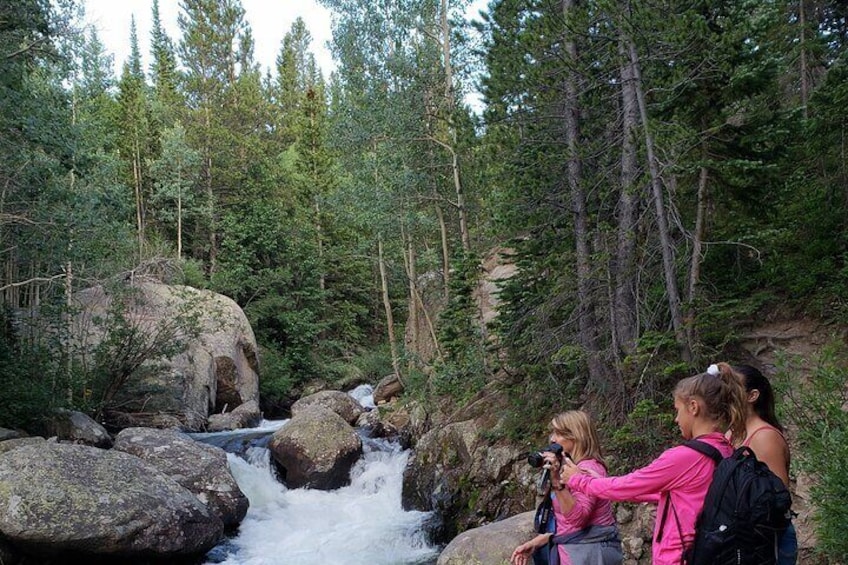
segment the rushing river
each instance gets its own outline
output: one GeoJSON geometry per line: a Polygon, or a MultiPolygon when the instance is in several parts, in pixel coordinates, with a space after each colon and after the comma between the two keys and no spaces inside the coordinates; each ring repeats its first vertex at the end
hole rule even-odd
{"type": "Polygon", "coordinates": [[[276,479],[270,454],[265,445],[273,432],[287,421],[264,421],[260,428],[215,434],[195,434],[198,440],[221,446],[227,451],[230,468],[241,489],[249,499],[250,507],[236,534],[207,555],[206,564],[242,565],[406,565],[435,563],[439,549],[428,544],[423,528],[432,515],[422,512],[404,511],[401,506],[402,475],[409,453],[396,443],[381,439],[363,438],[364,455],[351,471],[351,485],[331,491],[304,489],[288,489],[276,479]]]}

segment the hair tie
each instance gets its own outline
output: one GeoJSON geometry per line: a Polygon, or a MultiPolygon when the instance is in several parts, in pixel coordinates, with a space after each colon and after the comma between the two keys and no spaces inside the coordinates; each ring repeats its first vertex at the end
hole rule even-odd
{"type": "Polygon", "coordinates": [[[707,368],[706,373],[712,376],[720,376],[721,372],[720,369],[717,364],[712,364],[707,368]]]}

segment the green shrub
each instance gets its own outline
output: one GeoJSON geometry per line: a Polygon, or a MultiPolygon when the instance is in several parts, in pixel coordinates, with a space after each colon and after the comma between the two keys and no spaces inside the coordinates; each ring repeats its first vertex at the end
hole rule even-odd
{"type": "Polygon", "coordinates": [[[835,344],[825,349],[819,358],[805,364],[812,369],[809,378],[802,382],[798,378],[798,366],[803,360],[783,360],[775,385],[783,402],[780,407],[787,420],[797,426],[797,448],[792,461],[812,477],[811,499],[815,509],[816,534],[818,539],[816,550],[824,557],[839,561],[848,555],[848,538],[845,534],[848,521],[848,464],[848,410],[848,374],[845,370],[848,353],[844,344],[835,344]]]}
{"type": "Polygon", "coordinates": [[[636,404],[634,408],[628,415],[625,423],[611,433],[605,449],[611,474],[619,474],[629,472],[636,468],[643,466],[656,457],[663,450],[680,439],[673,421],[671,406],[661,406],[650,400],[642,400],[636,404]]]}
{"type": "Polygon", "coordinates": [[[9,341],[5,335],[0,340],[0,388],[3,392],[0,402],[0,427],[12,429],[23,429],[31,433],[37,433],[39,427],[54,404],[54,393],[51,379],[41,370],[44,366],[45,354],[27,350],[23,355],[16,349],[15,344],[9,341]]]}
{"type": "Polygon", "coordinates": [[[296,383],[295,379],[285,355],[273,349],[260,346],[261,372],[259,383],[259,391],[263,404],[274,405],[284,403],[296,383]]]}

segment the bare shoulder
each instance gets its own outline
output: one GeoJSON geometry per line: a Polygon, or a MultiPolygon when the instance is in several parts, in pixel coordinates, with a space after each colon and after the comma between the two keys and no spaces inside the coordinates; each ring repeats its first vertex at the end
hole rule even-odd
{"type": "Polygon", "coordinates": [[[757,430],[751,437],[750,446],[756,453],[759,448],[767,448],[772,447],[781,450],[788,450],[788,445],[784,436],[779,430],[771,426],[767,426],[757,430]]]}

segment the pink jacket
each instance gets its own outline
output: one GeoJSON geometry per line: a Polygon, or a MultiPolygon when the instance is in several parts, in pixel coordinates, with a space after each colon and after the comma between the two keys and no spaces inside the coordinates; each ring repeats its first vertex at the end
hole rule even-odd
{"type": "MultiPolygon", "coordinates": [[[[558,499],[554,496],[553,504],[557,535],[579,531],[590,525],[613,525],[615,521],[610,502],[597,496],[580,492],[572,492],[575,503],[568,513],[562,515],[558,499]]],[[[604,477],[607,473],[605,468],[599,461],[592,459],[581,460],[577,465],[579,468],[593,471],[604,477]]],[[[571,565],[571,560],[564,546],[558,546],[560,565],[571,565]]]]}
{"type": "MultiPolygon", "coordinates": [[[[578,491],[616,501],[649,501],[658,503],[651,562],[655,565],[680,565],[683,549],[694,540],[695,521],[701,509],[716,466],[711,459],[686,446],[681,445],[667,450],[647,466],[620,477],[596,478],[583,474],[575,474],[567,483],[572,492],[578,491]],[[658,541],[662,511],[669,496],[671,501],[660,541],[658,541]]],[[[716,432],[696,438],[715,447],[727,458],[734,449],[723,434],[716,432]]]]}

